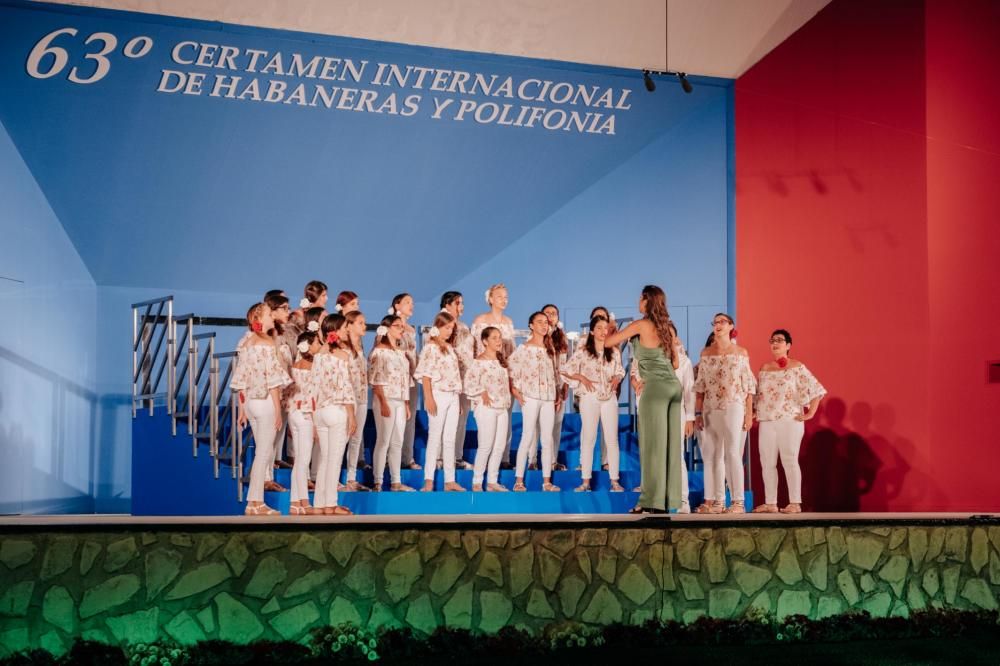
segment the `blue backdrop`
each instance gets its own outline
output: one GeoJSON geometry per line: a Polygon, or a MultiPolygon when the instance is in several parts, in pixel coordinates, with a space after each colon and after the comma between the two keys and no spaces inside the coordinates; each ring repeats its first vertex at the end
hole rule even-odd
{"type": "MultiPolygon", "coordinates": [[[[33,496],[75,495],[98,510],[128,510],[129,487],[129,302],[174,292],[180,310],[237,317],[267,288],[284,287],[295,300],[303,283],[312,278],[359,292],[371,319],[380,316],[394,292],[409,291],[415,297],[419,322],[433,316],[440,292],[454,287],[466,292],[469,316],[485,308],[481,294],[490,283],[504,280],[511,289],[510,313],[518,323],[544,302],[557,302],[569,324],[579,323],[597,302],[633,315],[638,291],[647,281],[663,285],[683,338],[704,339],[712,312],[725,308],[731,291],[732,159],[732,81],[694,78],[695,92],[686,96],[674,81],[662,81],[650,95],[635,71],[451,51],[92,9],[0,0],[0,165],[2,200],[3,268],[5,302],[14,303],[20,328],[0,333],[0,435],[5,449],[25,440],[44,453],[28,466],[37,471],[33,496]],[[534,101],[459,92],[454,72],[480,73],[485,81],[532,82],[527,89],[558,91],[609,91],[610,106],[534,101]],[[87,397],[78,409],[26,394],[25,367],[63,372],[87,397]],[[548,121],[591,112],[586,128],[551,129],[476,121],[489,119],[491,104],[542,108],[548,121]],[[337,81],[260,71],[279,51],[286,71],[292,58],[340,58],[337,81]],[[370,110],[328,109],[316,85],[378,94],[370,110]],[[432,69],[418,89],[414,68],[406,86],[373,86],[380,65],[432,69]],[[50,483],[46,460],[69,452],[88,463],[50,483]],[[185,76],[191,94],[198,74],[205,76],[199,95],[171,92],[185,76]],[[242,97],[212,96],[216,75],[242,97]],[[272,80],[286,85],[282,101],[264,101],[272,80]],[[196,64],[226,65],[221,49],[230,46],[236,70],[196,64]],[[305,104],[284,103],[301,82],[305,104]],[[345,60],[364,70],[355,82],[345,60]],[[245,88],[255,78],[261,101],[245,88]],[[34,339],[59,340],[59,344],[25,344],[34,339]],[[435,118],[435,101],[450,104],[435,118]],[[39,41],[64,27],[76,30],[39,41]],[[83,330],[68,338],[53,331],[83,330]],[[386,104],[396,94],[396,115],[386,104]],[[29,399],[32,409],[12,408],[29,399]]],[[[24,506],[25,491],[0,484],[0,507],[24,506]]]]}

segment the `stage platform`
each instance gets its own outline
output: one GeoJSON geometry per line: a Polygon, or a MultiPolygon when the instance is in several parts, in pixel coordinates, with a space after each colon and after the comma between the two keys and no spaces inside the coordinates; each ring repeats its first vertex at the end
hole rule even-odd
{"type": "MultiPolygon", "coordinates": [[[[562,492],[543,492],[541,471],[526,471],[527,493],[471,493],[472,470],[457,470],[456,480],[467,492],[443,492],[443,470],[435,473],[435,492],[342,492],[338,501],[358,514],[452,515],[457,514],[624,514],[637,503],[639,494],[633,491],[640,483],[638,447],[630,416],[622,414],[619,419],[620,481],[626,492],[611,492],[609,472],[600,469],[599,453],[595,455],[591,492],[574,492],[581,482],[579,441],[580,415],[566,414],[558,460],[569,469],[553,473],[553,481],[562,492]]],[[[137,515],[242,515],[245,504],[237,500],[237,483],[224,455],[220,455],[219,478],[215,478],[215,462],[207,445],[199,444],[195,457],[185,423],[178,423],[176,436],[171,434],[170,418],[162,409],[153,415],[141,411],[133,421],[132,512],[137,515]]],[[[414,450],[417,463],[424,463],[427,413],[418,412],[414,450]]],[[[700,470],[689,471],[689,496],[692,507],[702,503],[704,479],[700,470]]],[[[264,501],[283,514],[289,514],[290,492],[267,492],[264,501]]],[[[401,482],[418,490],[424,484],[424,470],[403,469],[401,482]]],[[[477,436],[474,419],[470,418],[465,450],[466,460],[473,461],[476,454],[477,436]]],[[[366,459],[370,461],[376,435],[369,416],[365,437],[366,459]]],[[[514,412],[512,461],[516,456],[521,427],[521,414],[514,412]]],[[[275,470],[275,480],[286,488],[291,488],[291,469],[275,470]]],[[[255,452],[252,446],[245,455],[239,476],[246,477],[255,452]]],[[[514,470],[503,470],[499,481],[510,490],[514,483],[514,470]]],[[[361,473],[360,478],[369,488],[374,480],[370,471],[361,473]]],[[[746,506],[753,507],[753,496],[748,490],[744,499],[746,506]]],[[[386,474],[383,487],[388,488],[389,480],[386,474]]]]}

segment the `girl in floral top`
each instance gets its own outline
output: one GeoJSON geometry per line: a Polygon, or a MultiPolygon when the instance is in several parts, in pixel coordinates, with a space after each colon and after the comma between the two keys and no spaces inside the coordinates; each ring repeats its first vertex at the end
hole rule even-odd
{"type": "MultiPolygon", "coordinates": [[[[393,298],[389,311],[390,315],[398,316],[403,326],[403,335],[397,343],[409,362],[409,373],[412,378],[417,364],[416,339],[416,329],[407,322],[413,314],[414,302],[412,296],[406,293],[400,293],[393,298]]],[[[416,409],[418,394],[417,383],[412,383],[409,392],[409,402],[412,408],[408,415],[406,420],[401,453],[404,466],[410,469],[418,470],[422,467],[414,460],[414,446],[416,409]]]]}
{"type": "Polygon", "coordinates": [[[617,387],[625,375],[618,348],[605,346],[609,323],[605,317],[598,315],[591,320],[589,333],[585,344],[579,346],[561,373],[569,380],[579,400],[581,419],[580,449],[582,482],[576,491],[590,491],[594,452],[599,422],[602,427],[607,450],[607,456],[612,492],[621,492],[625,489],[619,484],[618,412],[617,387]]]}
{"type": "Polygon", "coordinates": [[[396,491],[413,491],[414,489],[401,483],[401,453],[405,426],[411,410],[410,397],[413,384],[407,358],[399,347],[400,341],[405,331],[404,325],[399,316],[390,315],[383,318],[376,332],[376,342],[369,359],[369,381],[376,404],[373,412],[376,426],[377,438],[373,454],[374,491],[381,491],[386,464],[388,460],[391,483],[390,489],[396,491]]]}
{"type": "Polygon", "coordinates": [[[756,390],[756,383],[751,369],[747,350],[735,343],[735,325],[732,317],[724,313],[717,313],[713,319],[714,345],[702,351],[696,383],[695,426],[702,434],[700,438],[704,464],[705,486],[705,502],[697,509],[698,513],[744,513],[744,475],[743,456],[746,433],[752,425],[752,400],[756,390]],[[725,510],[725,486],[728,481],[731,506],[725,510]]]}
{"type": "MultiPolygon", "coordinates": [[[[355,419],[357,427],[348,444],[346,460],[346,482],[345,489],[349,491],[366,491],[371,490],[357,480],[357,467],[364,462],[363,431],[368,411],[368,379],[367,366],[363,346],[363,339],[366,329],[366,321],[362,312],[354,310],[347,313],[345,317],[348,342],[347,351],[349,356],[350,374],[355,397],[355,419]]],[[[338,305],[342,295],[354,292],[342,292],[338,299],[338,305]]],[[[357,302],[356,295],[352,301],[357,302]]]]}
{"type": "Polygon", "coordinates": [[[318,468],[314,500],[315,511],[328,515],[349,515],[352,511],[338,504],[338,491],[342,461],[348,441],[356,429],[354,388],[351,381],[346,336],[346,323],[343,315],[333,314],[324,319],[321,330],[324,347],[314,358],[312,376],[316,394],[316,410],[314,419],[319,445],[320,460],[318,468]]]}
{"type": "Polygon", "coordinates": [[[238,391],[238,423],[242,429],[249,421],[255,440],[255,453],[251,471],[245,515],[276,515],[278,512],[264,504],[263,497],[267,469],[273,465],[275,437],[282,427],[281,416],[281,390],[292,381],[280,363],[274,342],[268,333],[274,326],[270,309],[263,303],[257,303],[250,308],[247,314],[248,326],[254,335],[246,342],[238,355],[230,386],[233,390],[238,391]]]}
{"type": "Polygon", "coordinates": [[[459,396],[462,390],[462,381],[458,357],[452,345],[456,334],[455,319],[447,312],[438,312],[428,333],[429,339],[422,349],[414,378],[422,383],[425,407],[428,414],[428,435],[424,469],[424,491],[433,491],[433,482],[440,451],[443,446],[444,486],[445,491],[465,491],[455,480],[455,440],[459,410],[459,396]]]}
{"type": "Polygon", "coordinates": [[[559,487],[551,483],[554,444],[552,435],[555,412],[562,406],[558,393],[558,371],[556,353],[549,334],[549,320],[543,312],[534,312],[529,319],[530,338],[515,351],[509,360],[513,395],[522,405],[522,436],[518,447],[514,491],[525,491],[524,477],[529,450],[541,433],[543,491],[560,491],[559,487]]]}
{"type": "MultiPolygon", "coordinates": [[[[485,300],[491,311],[476,316],[471,327],[471,333],[476,344],[475,355],[480,355],[484,350],[481,340],[483,330],[489,326],[497,328],[500,332],[503,343],[502,355],[504,359],[509,359],[514,351],[515,343],[515,333],[512,319],[504,314],[509,302],[509,296],[508,291],[503,283],[498,283],[489,287],[485,293],[485,300]]],[[[511,428],[507,433],[507,438],[501,461],[501,469],[510,469],[511,428]]],[[[512,408],[508,412],[509,423],[512,408]]]]}
{"type": "MultiPolygon", "coordinates": [[[[455,320],[456,329],[455,340],[453,345],[458,356],[459,364],[463,380],[475,357],[475,341],[469,327],[460,319],[464,311],[464,299],[462,293],[455,291],[447,291],[442,295],[440,303],[441,309],[451,315],[455,320]]],[[[472,465],[465,460],[464,450],[467,430],[468,415],[471,409],[469,400],[463,393],[458,400],[460,409],[456,431],[455,449],[456,463],[456,469],[472,469],[472,465]]]]}
{"type": "MultiPolygon", "coordinates": [[[[551,338],[555,350],[558,367],[562,368],[567,363],[569,350],[569,341],[564,331],[564,324],[560,319],[560,313],[558,307],[553,304],[546,304],[541,311],[546,314],[549,321],[551,338]]],[[[556,411],[553,424],[553,471],[566,471],[566,465],[559,462],[558,458],[561,444],[562,429],[565,412],[565,407],[556,411]]],[[[560,375],[557,379],[559,386],[556,390],[564,407],[568,392],[569,386],[560,375]]],[[[537,469],[537,447],[533,446],[529,453],[529,464],[528,469],[537,469]]]]}
{"type": "Polygon", "coordinates": [[[788,356],[792,342],[791,334],[782,328],[772,332],[769,342],[774,361],[764,364],[760,371],[756,406],[759,425],[758,441],[765,491],[765,502],[754,509],[755,513],[778,513],[777,500],[778,479],[776,465],[779,454],[788,486],[789,504],[779,511],[786,513],[801,513],[801,473],[798,456],[804,429],[804,422],[813,418],[826,391],[803,363],[788,356]]]}
{"type": "Polygon", "coordinates": [[[288,426],[297,455],[292,470],[291,497],[290,514],[295,515],[302,515],[310,513],[308,478],[315,435],[313,414],[316,397],[311,373],[313,357],[320,351],[322,345],[317,333],[307,331],[299,335],[297,343],[298,360],[293,364],[291,371],[293,382],[286,391],[285,407],[288,414],[288,426]]]}
{"type": "Polygon", "coordinates": [[[473,491],[481,491],[484,475],[487,479],[486,491],[503,492],[508,490],[498,480],[501,459],[506,442],[509,425],[509,411],[511,404],[510,380],[506,362],[502,357],[503,342],[499,329],[487,326],[480,335],[484,351],[471,364],[465,377],[465,392],[473,406],[478,432],[478,444],[473,477],[473,491]]]}

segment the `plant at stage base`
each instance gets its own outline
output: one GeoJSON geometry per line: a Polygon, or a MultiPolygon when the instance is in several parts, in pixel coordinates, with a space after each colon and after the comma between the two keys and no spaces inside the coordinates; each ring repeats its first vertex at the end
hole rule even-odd
{"type": "Polygon", "coordinates": [[[129,666],[179,666],[188,662],[189,655],[185,650],[175,645],[157,642],[149,644],[143,643],[138,643],[127,646],[126,651],[129,666]]]}
{"type": "Polygon", "coordinates": [[[605,644],[602,628],[593,628],[574,622],[565,622],[547,625],[544,634],[552,650],[584,648],[589,647],[599,647],[605,644]]]}
{"type": "Polygon", "coordinates": [[[375,661],[379,659],[379,641],[376,635],[364,628],[355,626],[348,623],[344,623],[333,627],[328,626],[316,628],[311,631],[310,649],[313,657],[342,660],[360,660],[375,661]]]}

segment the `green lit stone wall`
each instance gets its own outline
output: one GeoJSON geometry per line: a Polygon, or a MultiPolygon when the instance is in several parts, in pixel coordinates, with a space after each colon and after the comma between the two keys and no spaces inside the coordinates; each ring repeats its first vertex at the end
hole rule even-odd
{"type": "Polygon", "coordinates": [[[738,617],[748,613],[802,614],[817,618],[861,608],[877,616],[902,615],[927,607],[996,610],[1000,581],[1000,526],[865,527],[602,529],[357,530],[188,532],[128,532],[2,533],[0,545],[0,652],[39,646],[61,654],[76,636],[114,643],[172,640],[185,644],[213,638],[245,643],[259,638],[302,640],[312,627],[349,622],[371,627],[408,626],[425,633],[443,625],[493,632],[507,624],[537,630],[556,620],[601,624],[663,618],[689,622],[700,616],[738,617]]]}

